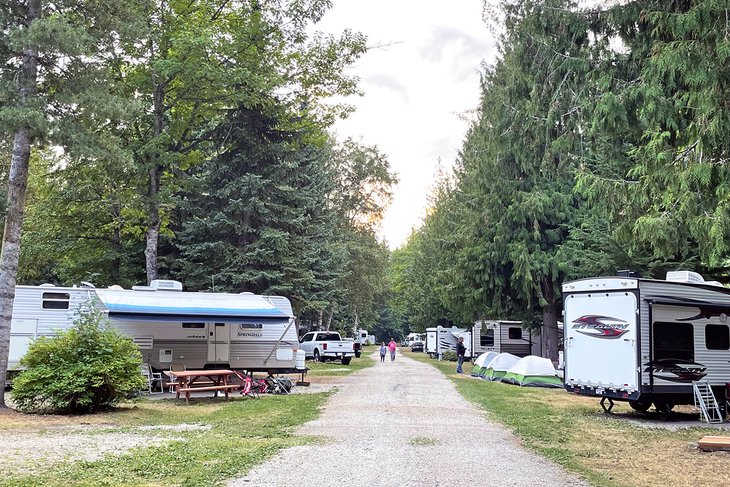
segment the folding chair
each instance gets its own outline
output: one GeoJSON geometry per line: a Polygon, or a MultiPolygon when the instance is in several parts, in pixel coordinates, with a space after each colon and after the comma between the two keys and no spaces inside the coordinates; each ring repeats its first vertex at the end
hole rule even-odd
{"type": "Polygon", "coordinates": [[[164,393],[163,384],[162,374],[159,372],[154,372],[149,364],[143,363],[140,367],[141,374],[144,376],[147,381],[148,386],[148,390],[150,394],[160,394],[164,393]],[[153,385],[155,382],[159,384],[160,392],[153,392],[153,385]]]}
{"type": "Polygon", "coordinates": [[[175,389],[177,385],[177,380],[174,373],[177,372],[186,371],[186,366],[183,364],[176,364],[174,363],[170,365],[169,374],[169,378],[167,384],[166,384],[169,388],[170,393],[176,392],[175,389]]]}

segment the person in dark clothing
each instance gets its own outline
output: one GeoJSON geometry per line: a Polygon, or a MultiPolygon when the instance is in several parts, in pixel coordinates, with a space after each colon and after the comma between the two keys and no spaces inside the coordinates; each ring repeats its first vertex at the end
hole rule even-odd
{"type": "Polygon", "coordinates": [[[463,337],[459,337],[456,349],[457,360],[457,364],[456,373],[462,374],[462,365],[465,359],[466,348],[463,343],[463,337]]]}

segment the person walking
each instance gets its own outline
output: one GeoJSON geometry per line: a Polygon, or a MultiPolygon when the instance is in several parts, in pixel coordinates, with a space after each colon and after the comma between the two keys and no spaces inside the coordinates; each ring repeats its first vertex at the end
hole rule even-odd
{"type": "Polygon", "coordinates": [[[459,337],[456,349],[457,360],[457,364],[456,373],[460,374],[463,372],[462,365],[465,359],[466,348],[463,343],[464,340],[463,337],[459,337]]]}
{"type": "Polygon", "coordinates": [[[385,362],[386,352],[387,350],[386,343],[383,341],[380,347],[380,351],[379,349],[380,355],[381,363],[384,363],[385,362]]]}
{"type": "Polygon", "coordinates": [[[393,338],[391,338],[387,348],[390,352],[390,357],[392,363],[395,359],[397,345],[393,338]]]}

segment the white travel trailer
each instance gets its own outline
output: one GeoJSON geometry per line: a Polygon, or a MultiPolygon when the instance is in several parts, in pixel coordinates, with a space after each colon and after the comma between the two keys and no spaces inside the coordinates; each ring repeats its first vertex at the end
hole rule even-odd
{"type": "Polygon", "coordinates": [[[108,289],[96,289],[89,287],[17,286],[12,318],[9,369],[15,369],[33,338],[69,328],[81,307],[88,303],[105,313],[113,326],[133,339],[140,349],[144,361],[159,369],[168,369],[172,363],[182,364],[191,369],[218,367],[276,372],[294,371],[298,342],[291,303],[284,297],[255,295],[248,293],[236,294],[183,292],[180,282],[159,280],[152,282],[151,286],[136,286],[130,291],[116,286],[108,289]]]}
{"type": "Polygon", "coordinates": [[[627,401],[635,409],[645,412],[653,403],[660,414],[668,415],[674,404],[693,404],[693,382],[701,380],[709,382],[720,404],[724,404],[726,383],[730,382],[730,289],[704,281],[698,274],[681,271],[667,274],[667,281],[624,277],[601,277],[563,283],[564,311],[565,386],[569,392],[599,397],[604,410],[610,411],[614,400],[627,401]]]}
{"type": "Polygon", "coordinates": [[[455,351],[459,333],[465,333],[466,329],[454,327],[448,328],[439,326],[426,329],[426,337],[425,352],[431,357],[436,357],[440,359],[443,353],[449,351],[455,351]]]}
{"type": "Polygon", "coordinates": [[[534,338],[531,331],[522,329],[522,321],[492,320],[483,320],[475,322],[472,328],[462,333],[467,351],[465,357],[477,357],[483,353],[493,351],[500,353],[509,353],[521,357],[540,354],[540,345],[539,340],[534,338]]]}
{"type": "Polygon", "coordinates": [[[426,335],[421,333],[409,333],[406,337],[405,341],[405,345],[410,347],[411,346],[416,342],[424,342],[426,339],[426,335]]]}

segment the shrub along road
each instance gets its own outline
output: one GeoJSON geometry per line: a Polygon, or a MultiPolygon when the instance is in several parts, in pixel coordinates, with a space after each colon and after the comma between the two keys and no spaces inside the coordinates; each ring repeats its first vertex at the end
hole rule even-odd
{"type": "Polygon", "coordinates": [[[549,461],[521,447],[515,437],[502,426],[486,420],[483,412],[462,398],[453,385],[440,371],[430,366],[399,355],[394,363],[380,363],[344,379],[340,391],[328,401],[320,417],[302,426],[296,434],[322,437],[321,442],[286,449],[265,463],[255,468],[245,477],[231,481],[230,486],[346,485],[353,486],[389,485],[422,486],[500,485],[523,486],[587,485],[549,461]]]}

